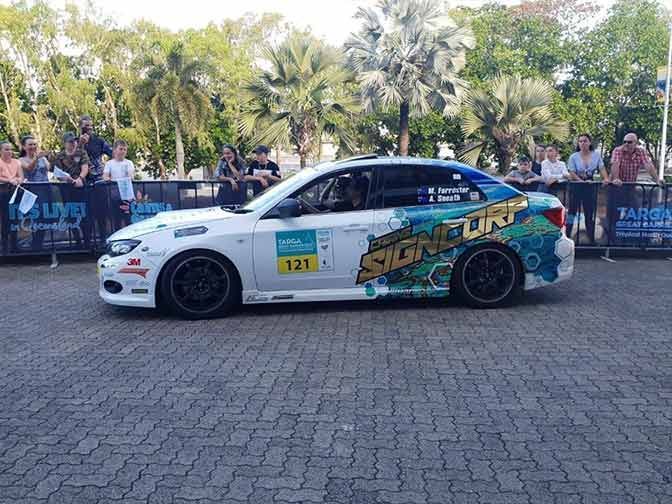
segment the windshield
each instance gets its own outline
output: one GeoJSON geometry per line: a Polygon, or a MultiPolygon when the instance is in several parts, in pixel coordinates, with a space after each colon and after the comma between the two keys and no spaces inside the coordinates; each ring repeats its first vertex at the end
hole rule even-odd
{"type": "Polygon", "coordinates": [[[263,208],[268,204],[276,200],[277,196],[287,190],[290,190],[302,184],[307,180],[315,176],[318,172],[313,168],[308,167],[301,170],[294,175],[284,179],[280,182],[273,185],[253,198],[239,209],[239,213],[249,213],[263,208]]]}

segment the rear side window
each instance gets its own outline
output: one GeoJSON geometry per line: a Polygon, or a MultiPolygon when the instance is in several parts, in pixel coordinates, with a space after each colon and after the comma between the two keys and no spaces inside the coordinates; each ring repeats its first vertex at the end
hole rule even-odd
{"type": "Polygon", "coordinates": [[[486,200],[485,196],[476,185],[464,175],[452,169],[443,167],[418,165],[403,165],[399,166],[387,166],[382,169],[383,179],[383,208],[470,202],[486,200]]]}

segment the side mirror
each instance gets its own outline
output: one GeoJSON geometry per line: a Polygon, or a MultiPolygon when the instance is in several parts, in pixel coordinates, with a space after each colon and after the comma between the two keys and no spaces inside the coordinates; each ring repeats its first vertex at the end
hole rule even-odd
{"type": "Polygon", "coordinates": [[[302,215],[302,212],[300,204],[298,200],[291,198],[287,198],[282,201],[278,204],[276,208],[278,212],[279,217],[284,219],[285,218],[298,217],[302,215]]]}

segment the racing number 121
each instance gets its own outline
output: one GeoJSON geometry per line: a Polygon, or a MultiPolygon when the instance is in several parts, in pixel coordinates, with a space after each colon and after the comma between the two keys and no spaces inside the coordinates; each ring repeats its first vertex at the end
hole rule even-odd
{"type": "Polygon", "coordinates": [[[278,258],[277,266],[279,274],[297,274],[314,272],[318,271],[318,259],[316,255],[304,255],[300,256],[287,256],[278,258]]]}
{"type": "Polygon", "coordinates": [[[310,270],[310,262],[308,258],[302,259],[289,259],[285,260],[286,265],[289,272],[294,271],[310,270]]]}

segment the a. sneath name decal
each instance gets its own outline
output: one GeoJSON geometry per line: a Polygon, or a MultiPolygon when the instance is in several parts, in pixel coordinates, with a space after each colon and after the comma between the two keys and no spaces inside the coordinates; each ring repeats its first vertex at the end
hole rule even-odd
{"type": "Polygon", "coordinates": [[[528,208],[527,196],[517,196],[481,208],[464,216],[466,222],[457,224],[439,224],[433,228],[431,236],[424,231],[412,235],[412,226],[408,226],[379,237],[371,241],[367,253],[361,256],[357,282],[359,284],[421,261],[424,253],[433,256],[468,241],[475,240],[491,233],[496,225],[499,230],[513,224],[518,213],[528,208]],[[450,232],[459,228],[457,232],[450,232]]]}

